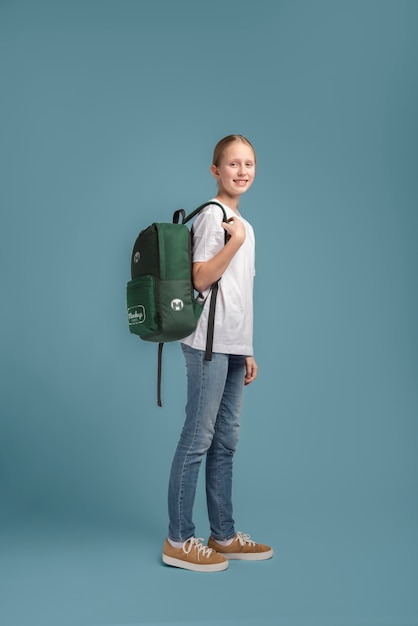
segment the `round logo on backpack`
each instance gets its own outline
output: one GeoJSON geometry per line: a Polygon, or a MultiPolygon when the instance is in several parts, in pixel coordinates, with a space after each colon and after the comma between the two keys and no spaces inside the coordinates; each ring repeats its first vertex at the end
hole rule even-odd
{"type": "Polygon", "coordinates": [[[180,311],[183,309],[184,305],[182,300],[180,299],[173,299],[171,302],[171,307],[173,311],[180,311]]]}

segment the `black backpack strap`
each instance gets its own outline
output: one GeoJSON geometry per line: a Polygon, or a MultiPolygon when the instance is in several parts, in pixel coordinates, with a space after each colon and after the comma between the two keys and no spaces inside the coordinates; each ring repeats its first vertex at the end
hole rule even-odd
{"type": "MultiPolygon", "coordinates": [[[[218,202],[214,200],[212,200],[204,203],[197,208],[189,214],[186,216],[183,215],[183,222],[181,222],[185,224],[188,221],[196,216],[203,209],[207,206],[211,205],[215,205],[221,208],[221,209],[223,213],[223,221],[228,221],[227,215],[225,210],[221,203],[218,202]]],[[[179,211],[184,213],[183,209],[179,210],[179,211]]],[[[175,217],[177,212],[177,210],[174,214],[175,217]]],[[[174,218],[173,216],[173,220],[174,222],[174,218]]]]}
{"type": "MultiPolygon", "coordinates": [[[[214,331],[214,323],[219,279],[211,286],[211,295],[209,313],[208,318],[207,335],[205,355],[205,361],[212,361],[212,354],[214,331]]],[[[225,209],[219,202],[213,200],[204,203],[184,218],[183,223],[184,223],[196,216],[204,207],[211,205],[216,205],[221,208],[223,215],[223,221],[228,221],[225,209]]],[[[227,233],[225,230],[225,244],[227,241],[227,233]]]]}
{"type": "Polygon", "coordinates": [[[160,408],[162,406],[161,395],[161,389],[162,367],[162,355],[164,343],[159,343],[158,348],[158,358],[157,381],[157,403],[160,408]]]}
{"type": "Polygon", "coordinates": [[[208,318],[207,335],[206,347],[205,356],[205,361],[211,361],[212,359],[213,338],[214,334],[214,323],[216,303],[218,290],[218,280],[211,286],[211,296],[209,312],[208,318]]]}

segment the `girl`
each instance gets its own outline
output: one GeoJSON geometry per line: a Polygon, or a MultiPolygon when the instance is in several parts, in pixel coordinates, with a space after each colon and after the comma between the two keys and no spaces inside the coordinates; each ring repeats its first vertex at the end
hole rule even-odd
{"type": "Polygon", "coordinates": [[[253,228],[238,212],[239,197],[251,187],[255,177],[256,157],[251,143],[242,135],[230,135],[220,140],[214,150],[211,172],[219,184],[216,200],[222,204],[227,214],[228,222],[222,222],[222,210],[217,205],[210,205],[196,218],[193,228],[193,285],[204,299],[215,281],[220,280],[216,308],[212,361],[204,361],[209,305],[205,305],[195,332],[181,342],[187,371],[187,398],[185,422],[175,454],[170,475],[168,501],[170,522],[168,535],[163,548],[163,563],[196,571],[219,571],[228,568],[228,559],[264,560],[273,556],[271,547],[253,542],[248,535],[235,531],[232,507],[232,462],[238,439],[243,387],[253,382],[257,375],[257,366],[253,356],[253,282],[255,271],[255,249],[253,228]],[[206,454],[206,495],[211,534],[206,547],[194,536],[195,528],[192,515],[200,464],[206,454]]]}

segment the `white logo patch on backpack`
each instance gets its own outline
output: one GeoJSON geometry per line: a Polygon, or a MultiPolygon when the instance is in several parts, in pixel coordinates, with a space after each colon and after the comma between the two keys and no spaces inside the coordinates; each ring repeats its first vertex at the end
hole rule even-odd
{"type": "Polygon", "coordinates": [[[183,309],[184,305],[183,301],[180,299],[173,299],[171,302],[171,307],[173,311],[180,311],[183,309]]]}

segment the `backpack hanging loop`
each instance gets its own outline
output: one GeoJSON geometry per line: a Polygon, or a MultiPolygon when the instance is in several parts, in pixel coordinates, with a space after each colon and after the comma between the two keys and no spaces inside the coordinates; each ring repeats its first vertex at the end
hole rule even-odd
{"type": "Polygon", "coordinates": [[[181,215],[182,219],[180,223],[183,224],[184,224],[184,222],[186,214],[184,210],[182,209],[178,209],[180,210],[176,210],[173,215],[173,222],[174,224],[178,224],[180,215],[181,215]]]}

